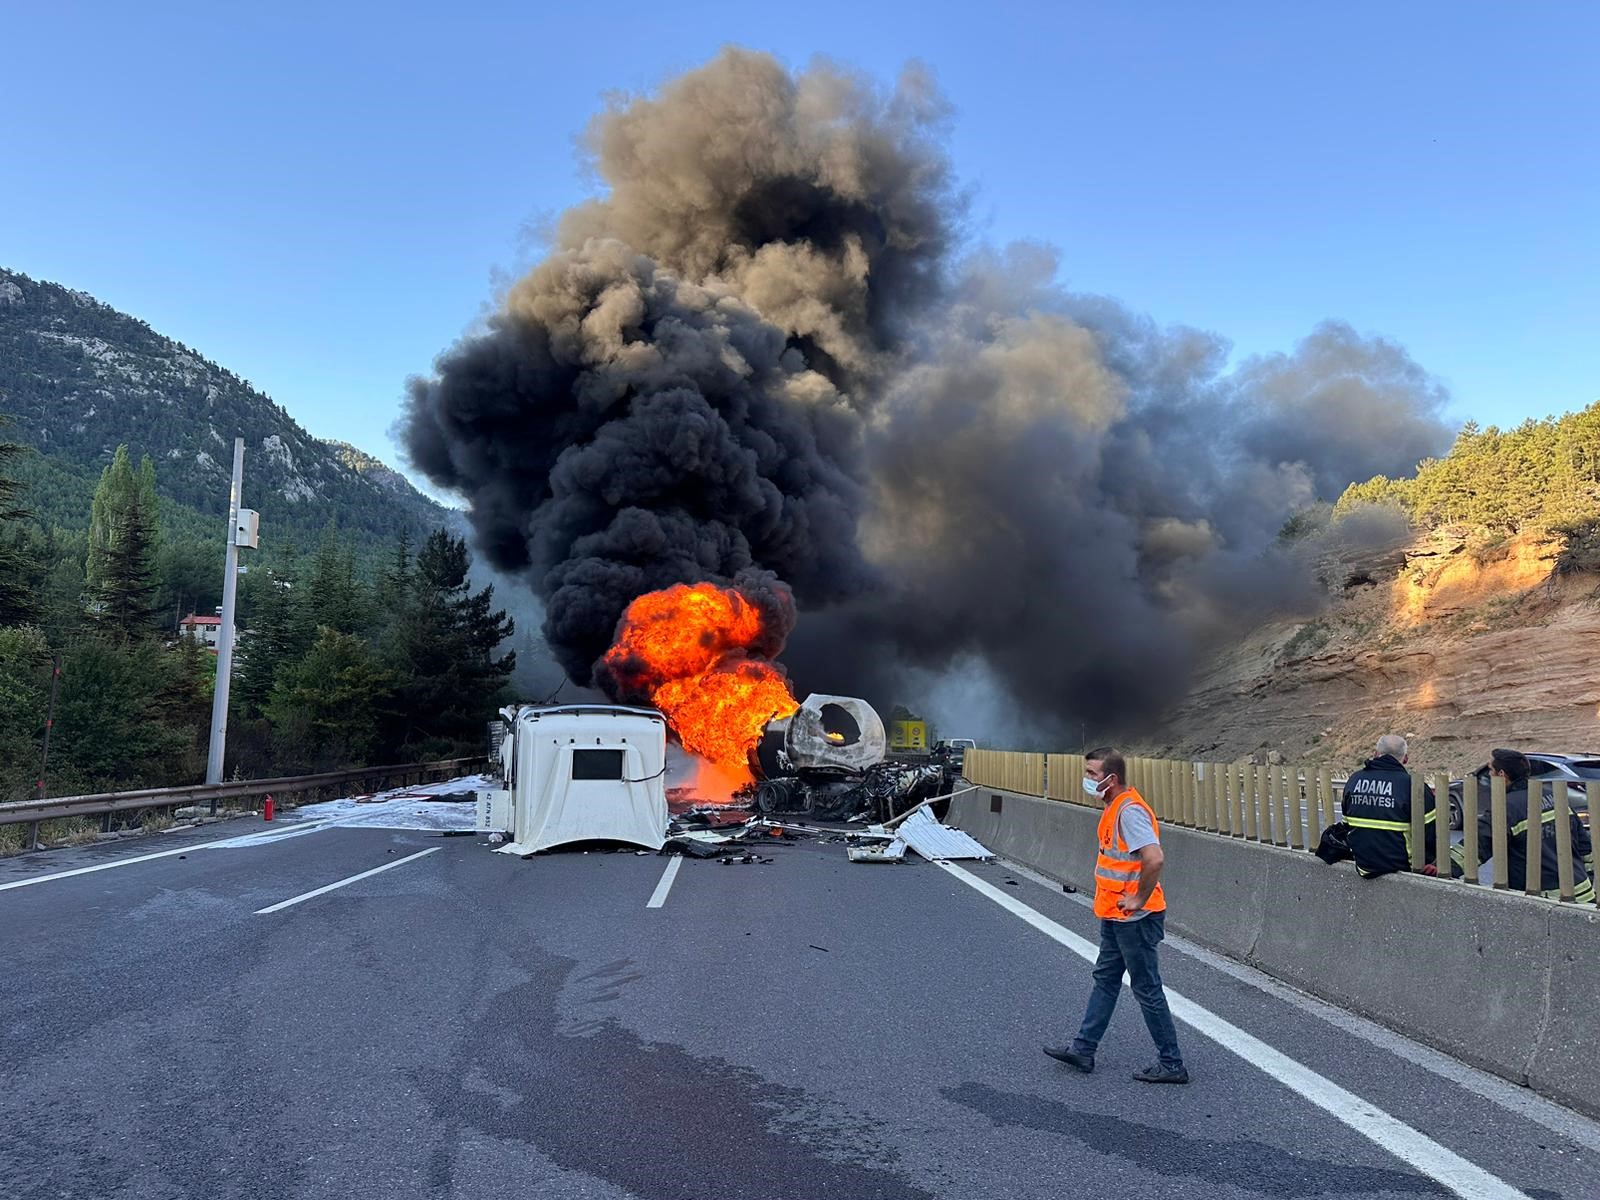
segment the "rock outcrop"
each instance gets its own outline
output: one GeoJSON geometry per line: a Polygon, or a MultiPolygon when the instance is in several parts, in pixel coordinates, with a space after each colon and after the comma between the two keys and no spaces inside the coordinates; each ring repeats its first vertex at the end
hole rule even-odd
{"type": "Polygon", "coordinates": [[[1479,765],[1494,746],[1600,753],[1600,577],[1556,572],[1556,546],[1534,538],[1515,539],[1488,549],[1471,547],[1465,537],[1443,531],[1402,547],[1387,547],[1367,560],[1325,564],[1324,574],[1334,595],[1326,612],[1312,621],[1285,623],[1260,629],[1216,659],[1167,722],[1161,735],[1140,748],[1163,757],[1264,761],[1274,752],[1291,761],[1348,765],[1364,757],[1379,734],[1399,731],[1412,740],[1412,765],[1457,771],[1479,765]]]}

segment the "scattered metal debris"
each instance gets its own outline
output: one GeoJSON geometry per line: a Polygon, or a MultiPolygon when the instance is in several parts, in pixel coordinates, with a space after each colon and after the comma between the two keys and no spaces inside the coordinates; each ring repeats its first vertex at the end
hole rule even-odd
{"type": "Polygon", "coordinates": [[[686,857],[700,859],[711,859],[721,857],[724,852],[722,843],[683,836],[676,836],[668,839],[658,853],[665,854],[676,854],[686,857]]]}
{"type": "Polygon", "coordinates": [[[850,862],[875,863],[899,862],[904,860],[907,843],[897,836],[885,842],[869,843],[864,838],[847,847],[847,855],[850,862]]]}
{"type": "Polygon", "coordinates": [[[931,860],[970,859],[986,860],[994,857],[993,853],[965,832],[939,823],[926,808],[911,813],[898,826],[899,836],[922,857],[931,860]]]}

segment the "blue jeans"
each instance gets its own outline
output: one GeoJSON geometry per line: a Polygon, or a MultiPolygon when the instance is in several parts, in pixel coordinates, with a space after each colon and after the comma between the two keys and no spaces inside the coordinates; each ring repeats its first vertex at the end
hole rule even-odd
{"type": "Polygon", "coordinates": [[[1131,988],[1140,1005],[1148,1029],[1156,1045],[1162,1067],[1182,1067],[1182,1056],[1157,966],[1157,947],[1164,935],[1164,913],[1158,911],[1133,922],[1102,919],[1099,954],[1093,972],[1094,986],[1080,1030],[1071,1047],[1080,1054],[1094,1055],[1116,1006],[1124,971],[1128,975],[1131,988]]]}

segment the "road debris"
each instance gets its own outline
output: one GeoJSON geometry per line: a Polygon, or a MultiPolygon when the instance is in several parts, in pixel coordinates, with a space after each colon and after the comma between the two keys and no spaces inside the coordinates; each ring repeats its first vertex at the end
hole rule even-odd
{"type": "Polygon", "coordinates": [[[934,861],[957,859],[991,859],[995,855],[964,831],[939,823],[927,808],[919,808],[906,816],[898,825],[898,834],[911,848],[924,858],[934,861]]]}
{"type": "Polygon", "coordinates": [[[903,861],[907,848],[907,843],[899,837],[891,837],[886,841],[863,838],[854,839],[854,844],[847,845],[847,856],[850,862],[867,863],[887,863],[903,861]]]}

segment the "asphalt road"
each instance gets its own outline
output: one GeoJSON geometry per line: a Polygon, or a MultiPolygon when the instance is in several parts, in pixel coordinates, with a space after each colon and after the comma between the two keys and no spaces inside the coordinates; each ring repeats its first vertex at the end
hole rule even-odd
{"type": "MultiPolygon", "coordinates": [[[[1185,1088],[1138,1085],[1128,1074],[1154,1058],[1136,1006],[1126,991],[1091,1077],[1044,1058],[1039,1045],[1069,1038],[1090,987],[1087,962],[949,870],[933,864],[851,865],[835,842],[773,846],[771,866],[684,861],[659,908],[647,908],[668,860],[629,853],[563,853],[528,861],[493,854],[476,839],[337,827],[254,845],[202,849],[200,843],[261,828],[238,824],[0,864],[0,1197],[243,1199],[375,1197],[803,1198],[1060,1197],[1081,1191],[1142,1198],[1512,1196],[1590,1200],[1600,1195],[1600,1128],[1520,1091],[1266,984],[1251,972],[1164,947],[1168,987],[1364,1102],[1345,1124],[1251,1060],[1179,1023],[1194,1082],[1185,1088]],[[1389,1151],[1368,1135],[1368,1105],[1415,1133],[1419,1143],[1488,1171],[1487,1192],[1389,1151]],[[400,865],[268,914],[257,911],[391,863],[400,865]],[[166,857],[59,879],[43,875],[170,850],[166,857]]],[[[1071,936],[1095,937],[1095,920],[1079,901],[1001,864],[963,867],[1071,936]]]]}

